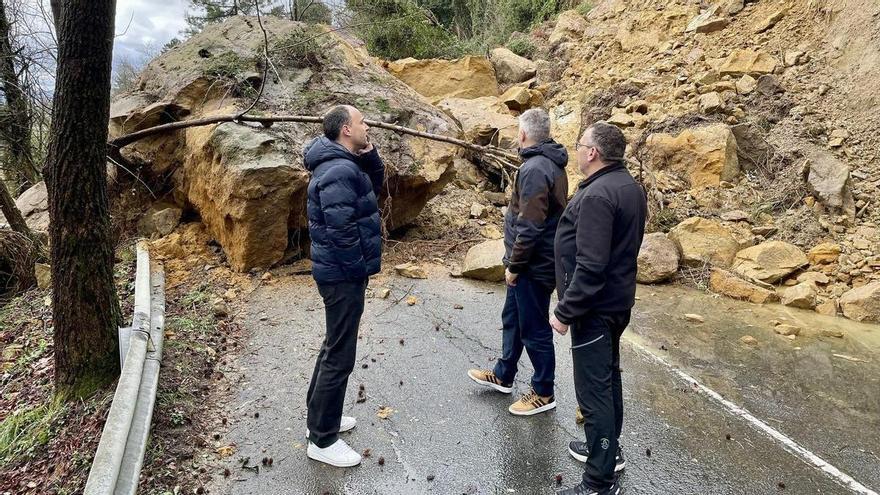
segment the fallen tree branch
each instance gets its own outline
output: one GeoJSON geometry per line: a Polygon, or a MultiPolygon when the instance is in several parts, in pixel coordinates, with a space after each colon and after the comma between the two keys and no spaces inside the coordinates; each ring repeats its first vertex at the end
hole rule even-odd
{"type": "MultiPolygon", "coordinates": [[[[276,122],[290,122],[318,124],[322,123],[322,117],[305,115],[280,115],[260,116],[229,114],[175,122],[159,125],[114,138],[108,143],[111,155],[118,156],[121,148],[152,135],[179,130],[192,127],[209,125],[226,122],[235,122],[239,123],[250,122],[259,123],[265,127],[269,127],[276,122]]],[[[449,143],[488,157],[496,161],[503,163],[505,167],[515,171],[520,160],[518,154],[493,146],[482,146],[459,139],[437,134],[430,133],[398,125],[369,120],[365,120],[369,126],[441,142],[449,143]]]]}

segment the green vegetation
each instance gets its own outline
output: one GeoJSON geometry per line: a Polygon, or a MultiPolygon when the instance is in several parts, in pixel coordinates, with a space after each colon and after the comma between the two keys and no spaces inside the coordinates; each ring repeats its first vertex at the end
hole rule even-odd
{"type": "Polygon", "coordinates": [[[530,58],[534,56],[536,50],[535,46],[528,37],[519,33],[514,33],[510,38],[506,45],[508,49],[514,53],[523,57],[530,58]]]}
{"type": "Polygon", "coordinates": [[[309,29],[299,29],[295,30],[285,37],[280,40],[271,47],[270,52],[277,63],[286,66],[301,68],[309,67],[316,68],[322,64],[322,55],[326,50],[319,44],[320,32],[314,28],[309,29]]]}
{"type": "Polygon", "coordinates": [[[17,411],[4,419],[0,424],[0,467],[14,460],[19,461],[32,455],[36,449],[45,445],[53,435],[53,425],[55,421],[64,411],[63,402],[53,399],[50,403],[41,405],[28,410],[17,411]]]}
{"type": "Polygon", "coordinates": [[[593,3],[589,0],[584,0],[577,6],[575,10],[581,15],[586,16],[593,8],[593,3]]]}

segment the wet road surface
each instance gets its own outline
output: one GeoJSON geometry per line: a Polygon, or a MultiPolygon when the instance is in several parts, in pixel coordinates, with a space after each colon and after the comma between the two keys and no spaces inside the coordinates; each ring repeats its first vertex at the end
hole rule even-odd
{"type": "MultiPolygon", "coordinates": [[[[250,295],[245,323],[251,330],[252,338],[238,364],[242,371],[233,403],[228,404],[230,431],[217,445],[236,444],[236,454],[223,461],[232,474],[227,480],[218,475],[210,493],[253,494],[554,494],[559,475],[566,487],[579,481],[583,467],[565,451],[569,441],[583,438],[583,431],[574,421],[575,406],[568,337],[557,337],[557,410],[525,419],[508,414],[507,406],[527,389],[531,368],[524,354],[513,397],[476,386],[466,375],[468,367],[491,367],[500,352],[500,312],[504,296],[504,286],[452,279],[439,270],[426,281],[391,276],[375,278],[370,288],[391,288],[388,299],[368,298],[359,342],[358,361],[349,383],[345,413],[358,417],[358,428],[341,436],[358,451],[371,450],[360,467],[339,470],[310,460],[305,456],[305,393],[323,335],[323,306],[309,276],[281,277],[250,295]],[[271,456],[274,465],[257,473],[240,469],[240,456],[256,460],[271,456]],[[395,410],[386,420],[376,416],[381,405],[395,410]],[[367,401],[356,404],[358,385],[364,385],[367,401]],[[405,296],[415,296],[419,302],[409,307],[405,296]]],[[[782,444],[705,394],[673,370],[679,369],[734,404],[748,409],[755,417],[872,491],[880,487],[880,328],[776,306],[760,307],[681,288],[641,287],[633,320],[622,345],[625,421],[621,442],[628,464],[621,481],[628,494],[694,494],[857,493],[785,449],[782,444]],[[794,341],[772,332],[773,318],[804,328],[794,341]],[[702,314],[705,323],[688,322],[683,314],[702,314]],[[842,330],[844,338],[822,336],[822,330],[842,330]],[[758,342],[747,346],[739,339],[748,334],[758,342]]]]}

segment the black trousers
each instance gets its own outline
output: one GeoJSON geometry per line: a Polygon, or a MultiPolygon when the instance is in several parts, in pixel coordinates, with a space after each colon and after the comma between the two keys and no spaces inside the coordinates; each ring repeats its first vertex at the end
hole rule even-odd
{"type": "Polygon", "coordinates": [[[364,309],[367,280],[356,282],[349,282],[334,284],[319,284],[318,289],[325,305],[326,335],[318,355],[306,399],[308,412],[307,423],[310,435],[309,440],[320,448],[326,448],[337,441],[348,380],[355,363],[359,324],[364,309]]]}
{"type": "Polygon", "coordinates": [[[572,354],[575,388],[577,400],[583,414],[586,442],[589,452],[583,477],[584,482],[592,488],[600,490],[611,486],[614,482],[615,457],[618,449],[623,420],[623,402],[620,363],[620,338],[630,319],[630,311],[618,313],[590,313],[571,326],[572,354]]]}

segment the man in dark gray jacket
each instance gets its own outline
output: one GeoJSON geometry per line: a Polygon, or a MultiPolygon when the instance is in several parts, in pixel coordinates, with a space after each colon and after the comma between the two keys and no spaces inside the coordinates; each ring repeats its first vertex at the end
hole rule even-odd
{"type": "Polygon", "coordinates": [[[531,109],[521,114],[519,136],[520,154],[524,161],[517,175],[504,223],[505,256],[507,295],[502,314],[503,331],[502,354],[493,370],[473,369],[467,373],[475,382],[503,393],[511,393],[520,358],[525,348],[534,368],[530,391],[509,407],[509,413],[525,416],[537,414],[555,408],[554,388],[555,356],[552,334],[548,319],[550,298],[555,286],[553,247],[556,228],[567,198],[568,184],[565,168],[568,158],[567,150],[550,138],[550,118],[544,109],[531,109]]]}
{"type": "Polygon", "coordinates": [[[577,403],[583,412],[586,442],[571,442],[569,450],[573,457],[586,462],[582,483],[559,493],[567,495],[616,495],[622,492],[615,475],[625,467],[619,444],[623,414],[619,350],[620,338],[630,319],[630,313],[635,301],[637,258],[644,233],[647,208],[644,190],[633,178],[625,167],[624,158],[626,142],[622,132],[614,126],[601,121],[586,129],[576,146],[578,166],[586,177],[564,211],[557,230],[555,245],[557,292],[560,300],[550,321],[554,329],[563,336],[571,328],[572,356],[577,403]]]}

